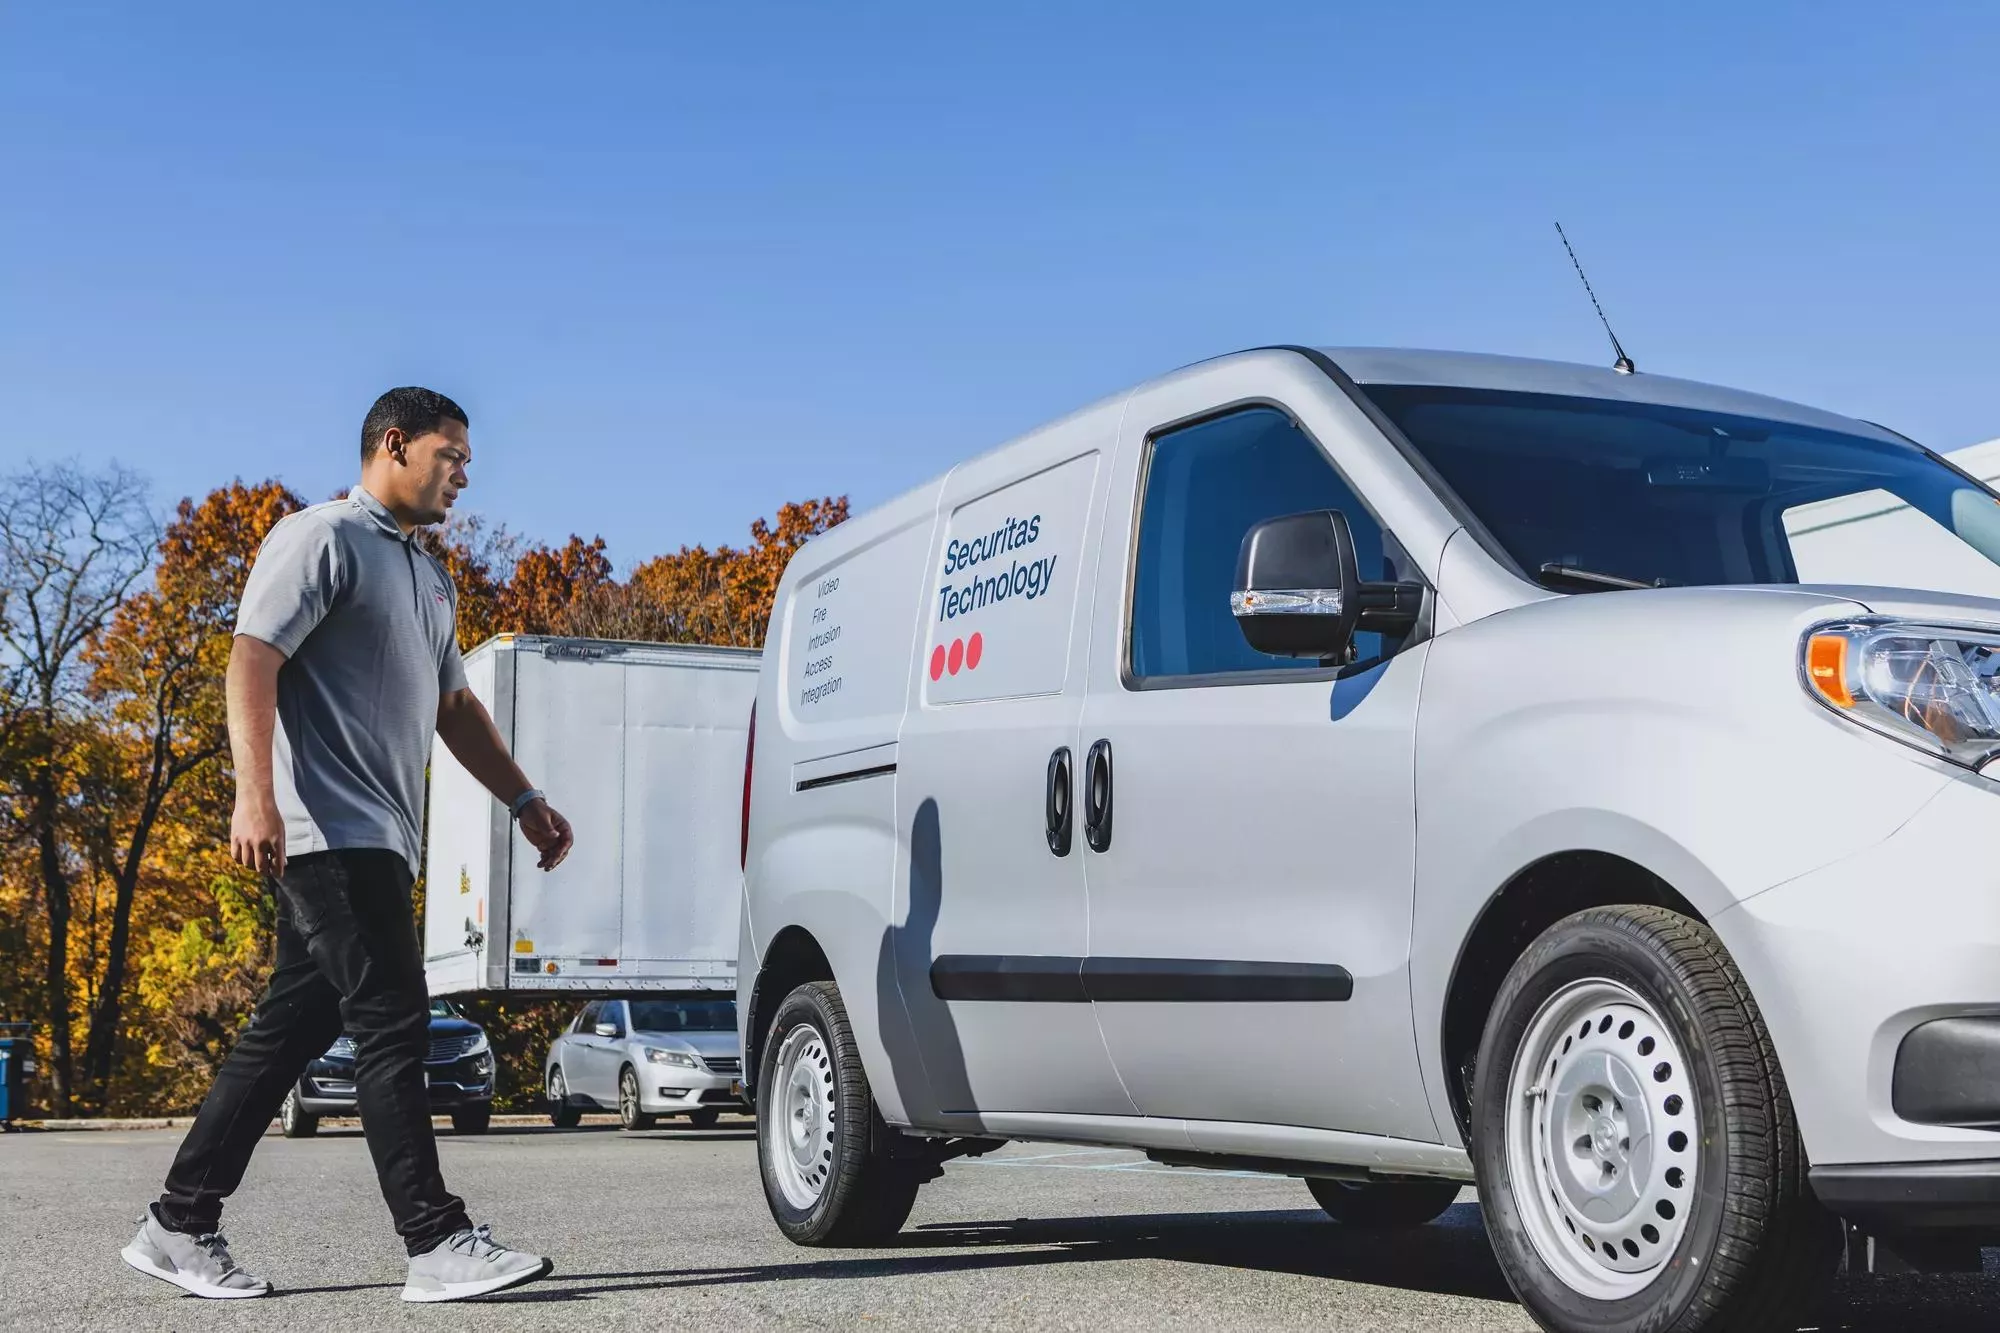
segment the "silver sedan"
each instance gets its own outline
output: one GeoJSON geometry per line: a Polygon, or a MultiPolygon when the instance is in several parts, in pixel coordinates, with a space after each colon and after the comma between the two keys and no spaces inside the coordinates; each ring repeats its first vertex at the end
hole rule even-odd
{"type": "Polygon", "coordinates": [[[741,1078],[741,1056],[734,999],[688,999],[595,1000],[585,1005],[551,1046],[545,1062],[545,1086],[553,1125],[573,1128],[588,1110],[615,1110],[626,1130],[648,1129],[662,1115],[686,1115],[695,1128],[713,1127],[723,1110],[748,1111],[741,1078]]]}

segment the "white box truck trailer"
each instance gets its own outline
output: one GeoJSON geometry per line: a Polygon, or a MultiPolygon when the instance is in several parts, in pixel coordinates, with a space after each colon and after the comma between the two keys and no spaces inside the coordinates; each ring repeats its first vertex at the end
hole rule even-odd
{"type": "Polygon", "coordinates": [[[433,746],[426,873],[425,939],[427,980],[432,995],[478,991],[734,991],[740,903],[739,824],[745,748],[759,661],[756,651],[503,634],[466,655],[467,678],[522,766],[574,826],[575,847],[560,867],[544,873],[510,816],[439,743],[433,746]]]}

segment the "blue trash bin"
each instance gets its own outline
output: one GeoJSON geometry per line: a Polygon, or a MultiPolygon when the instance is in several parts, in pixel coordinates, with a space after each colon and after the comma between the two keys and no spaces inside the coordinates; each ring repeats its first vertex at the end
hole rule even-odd
{"type": "Polygon", "coordinates": [[[7,1127],[14,1118],[26,1111],[24,1090],[28,1066],[32,1057],[33,1045],[29,1029],[26,1024],[0,1024],[0,1127],[7,1127]]]}

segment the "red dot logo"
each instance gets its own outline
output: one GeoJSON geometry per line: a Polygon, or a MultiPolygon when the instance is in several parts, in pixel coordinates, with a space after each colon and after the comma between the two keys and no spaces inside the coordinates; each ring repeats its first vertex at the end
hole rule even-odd
{"type": "Polygon", "coordinates": [[[935,682],[941,680],[945,672],[947,664],[947,654],[944,645],[938,645],[931,656],[930,667],[930,677],[935,682]]]}
{"type": "Polygon", "coordinates": [[[965,645],[963,640],[955,640],[950,647],[947,668],[951,675],[957,675],[964,664],[965,645]]]}
{"type": "Polygon", "coordinates": [[[983,657],[983,636],[979,633],[974,633],[970,638],[967,644],[965,661],[966,669],[971,670],[977,669],[983,657]]]}

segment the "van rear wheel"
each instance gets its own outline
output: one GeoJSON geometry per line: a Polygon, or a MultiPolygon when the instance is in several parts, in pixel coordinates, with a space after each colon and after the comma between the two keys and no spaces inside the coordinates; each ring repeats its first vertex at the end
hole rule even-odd
{"type": "Polygon", "coordinates": [[[764,1046],[758,1092],[758,1156],[767,1202],[780,1229],[791,1241],[804,1246],[856,1246],[882,1242],[898,1232],[911,1213],[922,1179],[909,1164],[892,1161],[876,1151],[879,1117],[837,985],[814,981],[796,988],[779,1007],[764,1046]]]}
{"type": "Polygon", "coordinates": [[[1331,1219],[1349,1226],[1389,1229],[1418,1227],[1430,1223],[1453,1206],[1462,1188],[1457,1182],[1425,1180],[1374,1180],[1363,1182],[1310,1178],[1306,1182],[1311,1194],[1331,1219]]]}
{"type": "Polygon", "coordinates": [[[1532,943],[1503,981],[1478,1056],[1473,1108],[1474,1157],[1487,1227],[1496,1256],[1517,1296],[1543,1326],[1560,1332],[1642,1327],[1684,1333],[1708,1330],[1791,1327],[1832,1273],[1839,1254],[1839,1225],[1813,1197],[1785,1081],[1755,1002],[1719,940],[1703,923],[1655,906],[1596,908],[1564,918],[1532,943]]]}

